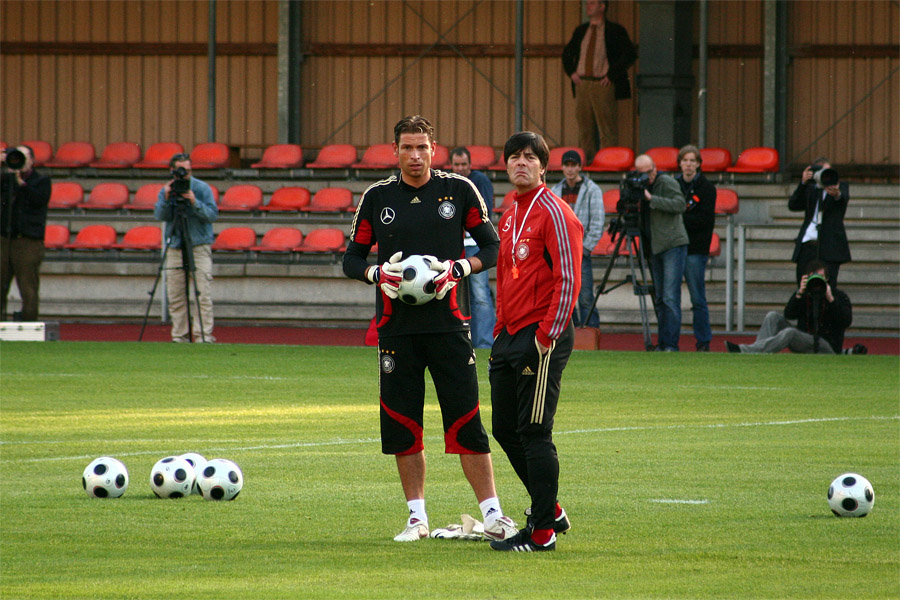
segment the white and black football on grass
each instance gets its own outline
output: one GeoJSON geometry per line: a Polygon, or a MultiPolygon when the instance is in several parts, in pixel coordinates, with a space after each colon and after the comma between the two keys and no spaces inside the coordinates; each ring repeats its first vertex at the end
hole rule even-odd
{"type": "Polygon", "coordinates": [[[186,460],[194,467],[195,477],[194,485],[192,487],[192,494],[200,494],[200,492],[197,479],[203,467],[206,465],[207,459],[198,453],[186,453],[179,456],[186,460]]]}
{"type": "Polygon", "coordinates": [[[234,500],[243,488],[243,477],[241,469],[232,461],[225,459],[218,458],[208,461],[203,469],[198,474],[198,484],[202,497],[207,500],[217,501],[224,500],[234,500]]]}
{"type": "Polygon", "coordinates": [[[82,478],[82,484],[85,491],[90,497],[103,498],[117,498],[123,495],[127,489],[129,482],[128,471],[122,462],[114,458],[104,456],[94,460],[85,468],[82,478]]]}
{"type": "Polygon", "coordinates": [[[171,456],[159,460],[151,470],[150,479],[150,487],[159,498],[179,498],[190,495],[194,484],[195,476],[194,468],[190,462],[180,456],[171,456]]]}
{"type": "Polygon", "coordinates": [[[398,288],[399,299],[403,302],[410,305],[421,305],[430,301],[436,296],[436,286],[433,278],[439,273],[431,268],[431,258],[420,255],[411,255],[399,263],[402,268],[402,278],[398,288]]]}
{"type": "Polygon", "coordinates": [[[855,473],[845,473],[836,478],[829,487],[827,495],[829,505],[833,513],[839,517],[865,517],[873,509],[875,497],[873,487],[867,479],[855,473]]]}

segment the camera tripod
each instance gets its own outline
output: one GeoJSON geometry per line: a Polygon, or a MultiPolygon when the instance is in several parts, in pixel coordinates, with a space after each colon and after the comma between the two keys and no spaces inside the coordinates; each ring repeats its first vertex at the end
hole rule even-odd
{"type": "MultiPolygon", "coordinates": [[[[172,238],[178,236],[181,240],[182,269],[185,274],[185,293],[189,339],[193,342],[193,324],[191,312],[190,283],[193,279],[197,315],[200,315],[200,295],[196,277],[196,268],[190,231],[187,226],[186,201],[180,197],[175,203],[172,235],[167,239],[165,245],[152,289],[148,293],[150,297],[146,309],[138,341],[142,341],[154,297],[163,271],[166,267],[166,260],[172,238]]],[[[201,319],[200,332],[201,341],[206,342],[201,319]]]]}
{"type": "Polygon", "coordinates": [[[634,295],[638,296],[645,350],[650,351],[654,349],[651,338],[646,296],[650,296],[655,309],[655,295],[652,277],[648,279],[643,249],[639,247],[640,229],[638,222],[623,222],[631,216],[627,215],[620,218],[612,232],[612,236],[616,241],[615,247],[603,277],[595,292],[591,306],[593,307],[600,295],[608,293],[624,285],[630,281],[633,286],[634,295]],[[610,275],[622,248],[624,242],[626,249],[629,273],[624,280],[610,287],[607,286],[610,275]]]}

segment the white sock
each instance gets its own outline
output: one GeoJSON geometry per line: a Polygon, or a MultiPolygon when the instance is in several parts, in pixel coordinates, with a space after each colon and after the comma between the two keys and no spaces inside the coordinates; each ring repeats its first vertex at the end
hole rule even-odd
{"type": "Polygon", "coordinates": [[[498,497],[493,497],[482,501],[479,505],[482,513],[484,525],[487,529],[495,523],[497,519],[503,516],[498,497]]]}
{"type": "Polygon", "coordinates": [[[428,524],[428,520],[425,508],[425,499],[415,499],[407,502],[409,510],[408,526],[416,518],[427,526],[428,524]]]}

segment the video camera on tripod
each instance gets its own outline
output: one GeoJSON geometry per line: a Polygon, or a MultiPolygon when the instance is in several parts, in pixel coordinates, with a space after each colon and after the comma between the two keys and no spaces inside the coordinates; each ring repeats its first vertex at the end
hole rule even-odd
{"type": "Polygon", "coordinates": [[[650,185],[649,174],[636,171],[631,171],[620,183],[620,197],[616,207],[619,218],[610,220],[609,231],[614,237],[617,232],[623,229],[630,232],[634,235],[639,235],[642,222],[642,211],[645,200],[645,191],[650,185]]]}
{"type": "Polygon", "coordinates": [[[171,171],[174,178],[170,188],[171,197],[177,202],[185,203],[187,200],[184,195],[190,191],[190,182],[187,170],[183,167],[179,167],[171,171]]]}

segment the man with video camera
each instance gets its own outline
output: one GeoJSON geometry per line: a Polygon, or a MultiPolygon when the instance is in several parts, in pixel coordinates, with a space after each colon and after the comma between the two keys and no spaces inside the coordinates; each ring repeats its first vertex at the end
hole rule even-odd
{"type": "Polygon", "coordinates": [[[213,306],[211,297],[212,263],[211,245],[214,238],[212,223],[218,218],[218,210],[210,186],[201,180],[192,177],[191,161],[188,154],[175,154],[170,161],[170,172],[173,177],[160,191],[154,212],[156,218],[165,222],[167,293],[172,324],[171,334],[173,342],[182,343],[190,342],[193,333],[193,341],[211,343],[215,341],[213,335],[213,306]],[[194,279],[199,308],[192,316],[192,333],[188,323],[189,304],[188,285],[189,279],[194,279]]]}
{"type": "MultiPolygon", "coordinates": [[[[845,331],[852,323],[852,305],[846,293],[831,286],[827,278],[824,261],[814,260],[808,264],[808,272],[802,276],[799,288],[790,298],[783,312],[770,311],[766,316],[754,343],[739,345],[726,340],[727,351],[737,353],[776,353],[786,348],[795,353],[811,353],[828,354],[841,353],[845,331]],[[792,326],[787,319],[797,319],[797,327],[792,326]]],[[[857,345],[849,353],[866,353],[865,346],[857,345]]]]}
{"type": "MultiPolygon", "coordinates": [[[[686,209],[686,202],[680,186],[674,178],[658,171],[655,163],[650,156],[644,154],[635,158],[635,171],[626,179],[642,186],[639,192],[641,224],[640,234],[643,238],[641,246],[645,256],[649,256],[654,288],[655,306],[658,323],[657,351],[678,352],[682,316],[681,311],[681,284],[684,273],[689,241],[682,216],[686,209]]],[[[622,193],[616,210],[621,216],[629,211],[627,194],[622,193]]]]}
{"type": "Polygon", "coordinates": [[[0,320],[7,321],[7,296],[14,276],[22,301],[22,311],[14,315],[15,321],[36,321],[38,317],[39,293],[39,271],[44,255],[44,237],[48,206],[51,193],[51,178],[34,170],[34,153],[30,147],[22,146],[0,152],[0,162],[3,166],[3,172],[0,178],[0,197],[2,201],[2,217],[0,221],[0,278],[2,285],[0,292],[0,320]]]}
{"type": "Polygon", "coordinates": [[[796,239],[792,261],[797,264],[796,276],[799,283],[803,275],[809,272],[808,263],[813,260],[820,260],[824,262],[829,282],[836,287],[840,265],[851,260],[847,236],[843,221],[849,200],[849,185],[845,182],[839,181],[839,175],[831,166],[826,158],[820,157],[803,171],[801,182],[790,197],[788,206],[791,211],[804,211],[804,220],[796,239]]]}

